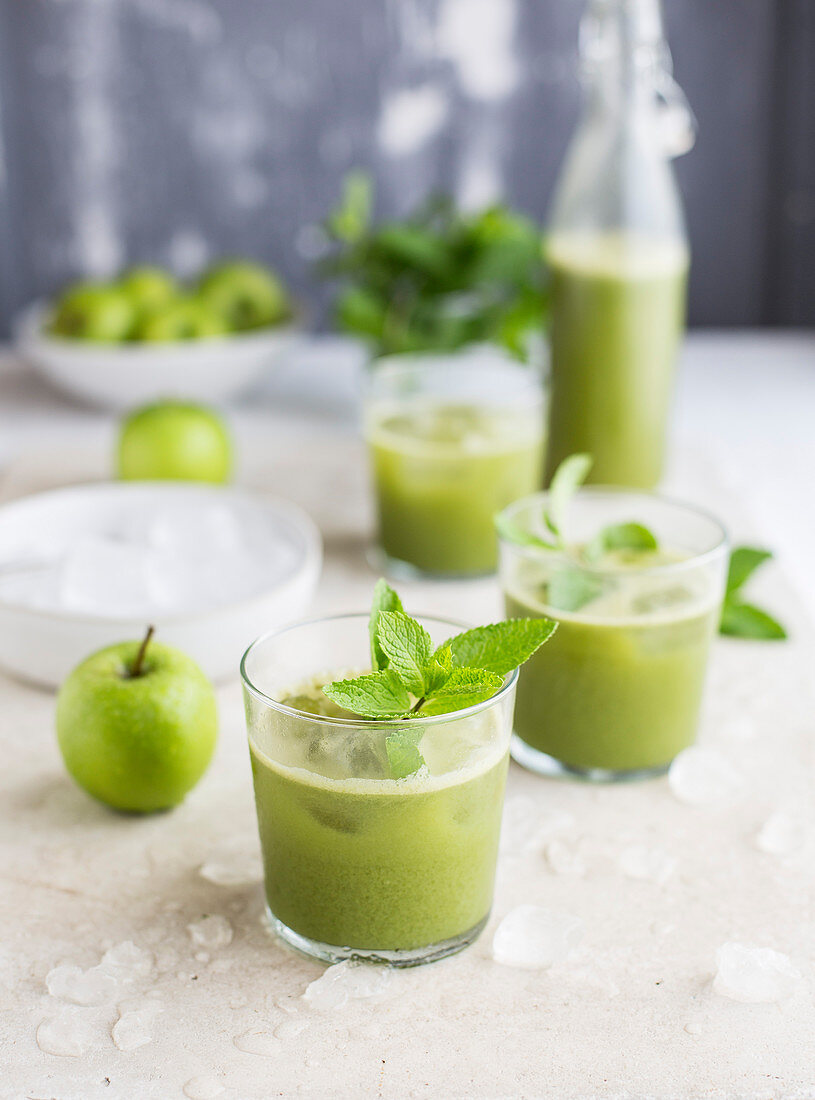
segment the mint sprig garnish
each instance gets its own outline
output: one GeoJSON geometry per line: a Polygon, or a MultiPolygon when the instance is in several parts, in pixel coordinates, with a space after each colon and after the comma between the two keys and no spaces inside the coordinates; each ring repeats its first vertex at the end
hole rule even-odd
{"type": "MultiPolygon", "coordinates": [[[[591,455],[581,453],[569,456],[560,463],[551,480],[546,504],[542,514],[543,524],[553,537],[547,538],[532,532],[504,513],[495,516],[496,529],[501,537],[517,546],[560,552],[582,560],[589,566],[600,564],[606,555],[613,552],[643,553],[659,549],[656,537],[644,524],[633,521],[612,524],[603,528],[581,548],[570,545],[566,536],[567,514],[573,497],[585,480],[594,462],[591,455]]],[[[558,610],[576,611],[599,596],[604,589],[600,580],[581,569],[576,559],[573,565],[563,561],[553,573],[547,584],[547,603],[558,610]]]]}
{"type": "Polygon", "coordinates": [[[557,468],[550,482],[547,508],[544,511],[544,520],[548,528],[556,538],[560,547],[565,545],[565,522],[567,510],[572,498],[587,476],[593,463],[593,457],[587,454],[573,454],[562,461],[557,468]]]}
{"type": "Polygon", "coordinates": [[[424,728],[409,726],[409,719],[450,714],[491,699],[501,687],[507,674],[524,662],[554,633],[557,623],[544,618],[510,620],[468,630],[447,640],[434,650],[430,636],[421,624],[405,613],[399,597],[382,579],[375,587],[369,630],[373,671],[360,676],[331,682],[323,687],[324,694],[345,709],[364,718],[385,720],[404,719],[406,724],[387,733],[385,745],[392,779],[414,774],[424,763],[419,746],[424,728]]]}
{"type": "Polygon", "coordinates": [[[765,562],[773,557],[770,551],[748,547],[737,547],[731,554],[719,632],[729,636],[760,640],[782,640],[788,637],[784,627],[767,612],[741,598],[741,589],[753,573],[765,562]]]}

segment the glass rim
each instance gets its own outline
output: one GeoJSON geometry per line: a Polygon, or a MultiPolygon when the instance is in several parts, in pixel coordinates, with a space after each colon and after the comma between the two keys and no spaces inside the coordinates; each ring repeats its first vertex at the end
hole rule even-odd
{"type": "MultiPolygon", "coordinates": [[[[591,497],[633,496],[692,513],[712,524],[719,534],[713,546],[680,560],[646,566],[636,571],[636,576],[675,573],[698,567],[726,552],[730,545],[729,535],[725,527],[712,513],[697,505],[658,492],[613,485],[600,485],[581,488],[575,496],[574,500],[591,497]]],[[[502,517],[513,517],[519,510],[535,501],[543,503],[550,497],[550,490],[543,490],[518,499],[497,513],[494,518],[499,545],[511,546],[515,551],[529,558],[539,560],[556,560],[587,573],[609,577],[620,575],[620,569],[606,568],[579,560],[559,549],[525,545],[515,540],[499,528],[498,520],[502,517]]]]}
{"type": "Polygon", "coordinates": [[[456,349],[446,350],[427,350],[403,352],[391,352],[381,355],[372,355],[367,364],[378,377],[384,374],[412,374],[437,372],[441,369],[472,372],[473,369],[496,373],[509,371],[518,377],[525,376],[535,385],[542,385],[544,371],[539,363],[517,359],[498,345],[487,342],[476,342],[456,349]],[[480,349],[484,355],[473,355],[480,349]]]}
{"type": "MultiPolygon", "coordinates": [[[[357,620],[367,628],[370,612],[349,612],[297,621],[266,632],[258,637],[247,647],[240,661],[240,675],[243,686],[252,695],[270,708],[282,714],[319,725],[338,726],[343,728],[390,729],[403,723],[405,718],[367,719],[362,716],[351,718],[335,717],[302,711],[284,704],[268,695],[251,680],[246,667],[251,654],[265,643],[296,629],[344,620],[357,620]]],[[[410,719],[411,724],[426,726],[445,724],[471,716],[490,708],[505,698],[515,686],[520,671],[516,667],[505,677],[502,685],[495,694],[488,699],[465,708],[439,715],[423,716],[419,715],[410,719]]],[[[419,621],[440,623],[461,630],[473,629],[468,624],[443,616],[420,613],[411,617],[419,621]]]]}

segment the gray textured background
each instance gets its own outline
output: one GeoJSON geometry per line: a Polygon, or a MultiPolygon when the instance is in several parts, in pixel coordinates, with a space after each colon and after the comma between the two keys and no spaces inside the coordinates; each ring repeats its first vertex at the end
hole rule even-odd
{"type": "MultiPolygon", "coordinates": [[[[171,264],[183,272],[222,252],[248,252],[276,263],[303,295],[325,302],[310,270],[321,241],[315,224],[337,197],[340,177],[352,165],[369,166],[377,176],[381,212],[400,212],[433,187],[444,186],[472,203],[498,194],[541,219],[578,109],[575,56],[579,0],[0,0],[0,105],[2,132],[0,191],[0,324],[30,299],[79,274],[106,274],[137,259],[171,264]]],[[[815,324],[815,2],[811,0],[664,0],[676,71],[701,123],[697,147],[678,163],[694,251],[690,317],[695,324],[815,324]]]]}

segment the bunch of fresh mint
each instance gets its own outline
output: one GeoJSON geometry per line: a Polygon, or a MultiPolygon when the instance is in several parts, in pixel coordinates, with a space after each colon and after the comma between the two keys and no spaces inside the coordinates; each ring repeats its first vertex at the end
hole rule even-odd
{"type": "MultiPolygon", "coordinates": [[[[720,625],[721,634],[761,640],[780,640],[787,637],[784,627],[764,610],[742,600],[740,592],[746,581],[761,564],[773,557],[770,551],[748,547],[737,547],[732,550],[720,625]]],[[[543,521],[552,538],[544,538],[528,531],[501,513],[496,518],[497,532],[516,545],[536,547],[563,552],[569,549],[564,535],[566,515],[570,501],[587,476],[593,461],[589,454],[576,454],[568,457],[559,465],[552,478],[543,521]]],[[[659,549],[658,539],[648,528],[637,522],[624,522],[605,527],[579,550],[582,558],[588,565],[596,564],[607,552],[624,551],[637,554],[659,549]]],[[[549,581],[547,598],[550,605],[560,610],[576,611],[602,593],[601,579],[565,562],[549,581]]]]}
{"type": "Polygon", "coordinates": [[[447,640],[434,650],[430,636],[421,624],[406,614],[397,594],[382,578],[376,584],[369,626],[372,672],[350,679],[334,681],[322,687],[324,694],[345,709],[364,718],[385,720],[404,719],[406,724],[387,734],[386,749],[392,776],[398,779],[417,772],[423,762],[418,746],[424,731],[421,726],[411,726],[409,719],[454,713],[490,699],[501,687],[507,674],[525,662],[553,634],[557,624],[546,618],[509,620],[468,630],[447,640]]]}
{"type": "Polygon", "coordinates": [[[325,228],[335,245],[334,254],[321,264],[322,272],[344,282],[337,303],[337,320],[343,329],[366,340],[377,355],[426,351],[451,351],[470,343],[500,344],[518,359],[527,360],[535,336],[543,332],[546,303],[546,284],[538,226],[499,204],[474,214],[463,213],[448,196],[432,198],[404,220],[372,224],[372,179],[358,170],[346,176],[342,201],[325,221],[325,228]]]}

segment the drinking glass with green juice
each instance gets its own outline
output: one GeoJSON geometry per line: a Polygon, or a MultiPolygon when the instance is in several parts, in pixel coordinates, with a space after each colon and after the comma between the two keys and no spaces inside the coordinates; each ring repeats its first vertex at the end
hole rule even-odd
{"type": "Polygon", "coordinates": [[[581,70],[586,92],[583,116],[570,146],[556,189],[543,248],[550,269],[550,336],[551,364],[546,483],[566,455],[587,451],[595,457],[590,481],[651,489],[659,482],[663,470],[676,362],[685,322],[685,296],[689,257],[682,207],[670,160],[693,146],[693,118],[681,91],[672,79],[658,0],[589,0],[581,27],[581,70]]]}
{"type": "Polygon", "coordinates": [[[522,668],[517,688],[512,755],[523,766],[545,775],[566,775],[602,781],[643,777],[664,772],[678,753],[695,741],[710,646],[719,624],[728,555],[726,533],[715,519],[692,507],[651,494],[599,487],[579,491],[570,503],[568,537],[555,546],[544,518],[551,494],[537,494],[512,504],[498,520],[502,532],[500,577],[508,616],[546,616],[560,624],[550,643],[522,668]]]}
{"type": "MultiPolygon", "coordinates": [[[[243,658],[242,673],[269,921],[280,936],[296,948],[331,963],[351,957],[406,967],[430,961],[460,950],[475,939],[486,923],[491,908],[517,672],[506,675],[493,697],[447,714],[367,720],[339,705],[322,691],[327,682],[370,670],[368,615],[344,615],[292,626],[256,641],[243,658]],[[418,771],[394,753],[394,748],[417,753],[418,771]]],[[[460,631],[460,624],[435,617],[418,620],[437,645],[460,631]]]]}
{"type": "Polygon", "coordinates": [[[454,578],[489,574],[497,568],[497,540],[492,519],[496,512],[518,497],[540,488],[543,469],[543,397],[540,373],[535,367],[514,361],[495,347],[474,347],[460,352],[392,356],[376,361],[368,377],[365,404],[365,433],[369,451],[378,525],[378,550],[390,575],[427,575],[454,578]]]}

